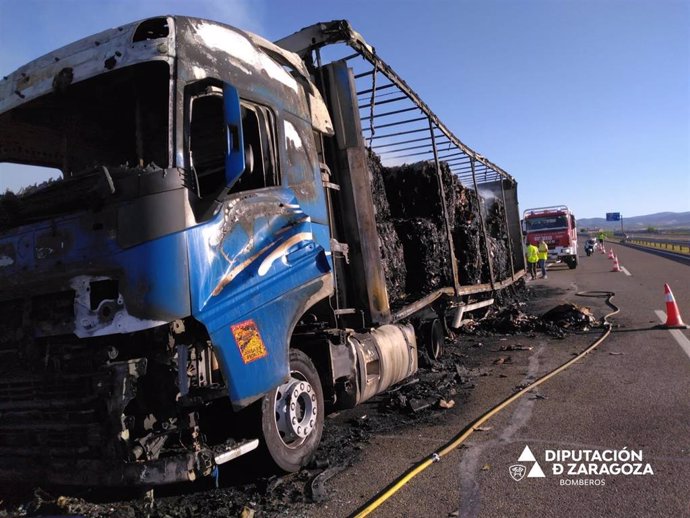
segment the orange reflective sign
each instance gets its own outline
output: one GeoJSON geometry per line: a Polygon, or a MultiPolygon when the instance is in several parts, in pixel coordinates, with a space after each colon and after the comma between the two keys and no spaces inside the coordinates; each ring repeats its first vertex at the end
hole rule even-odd
{"type": "Polygon", "coordinates": [[[269,354],[262,340],[256,323],[252,319],[231,326],[231,330],[238,346],[243,362],[246,364],[262,358],[269,354]]]}

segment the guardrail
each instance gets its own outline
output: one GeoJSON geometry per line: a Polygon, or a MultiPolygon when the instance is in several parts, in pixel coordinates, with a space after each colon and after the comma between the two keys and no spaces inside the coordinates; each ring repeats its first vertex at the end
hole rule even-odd
{"type": "Polygon", "coordinates": [[[690,241],[646,238],[633,237],[635,238],[630,238],[620,241],[623,242],[644,247],[667,251],[680,254],[690,255],[690,241]]]}

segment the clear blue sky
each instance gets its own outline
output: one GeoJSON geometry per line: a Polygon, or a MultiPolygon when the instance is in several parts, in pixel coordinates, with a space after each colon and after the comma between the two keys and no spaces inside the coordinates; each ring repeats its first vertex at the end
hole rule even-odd
{"type": "MultiPolygon", "coordinates": [[[[0,0],[0,75],[6,75],[25,62],[72,41],[119,24],[158,14],[186,14],[214,19],[276,39],[318,21],[346,18],[464,142],[515,176],[519,182],[520,208],[566,203],[572,207],[578,217],[603,217],[606,212],[619,212],[628,217],[664,211],[690,212],[690,0],[274,0],[0,0]]],[[[0,190],[8,185],[1,175],[6,166],[0,166],[0,190]]]]}

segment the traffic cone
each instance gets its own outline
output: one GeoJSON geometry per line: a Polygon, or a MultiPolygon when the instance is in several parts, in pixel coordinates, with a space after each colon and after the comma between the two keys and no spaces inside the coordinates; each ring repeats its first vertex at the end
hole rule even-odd
{"type": "Polygon", "coordinates": [[[659,327],[670,329],[674,328],[677,329],[686,329],[690,326],[684,324],[680,315],[678,307],[672,292],[668,284],[664,285],[666,304],[666,308],[667,318],[666,323],[659,327]]]}
{"type": "Polygon", "coordinates": [[[606,254],[606,252],[605,245],[602,244],[601,248],[601,252],[602,254],[606,254]]]}
{"type": "Polygon", "coordinates": [[[613,259],[614,261],[612,270],[610,271],[613,272],[620,272],[622,271],[619,264],[618,259],[614,254],[613,259]]]}
{"type": "Polygon", "coordinates": [[[613,249],[610,249],[608,255],[608,259],[614,259],[614,254],[613,249]]]}

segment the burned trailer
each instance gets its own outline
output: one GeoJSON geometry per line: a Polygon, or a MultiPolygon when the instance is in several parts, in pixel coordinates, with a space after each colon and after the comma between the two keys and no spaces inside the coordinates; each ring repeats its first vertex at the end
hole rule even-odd
{"type": "Polygon", "coordinates": [[[516,180],[504,170],[463,143],[407,84],[346,21],[340,20],[308,27],[276,43],[299,54],[308,65],[332,112],[335,135],[324,139],[324,153],[335,183],[350,185],[354,174],[360,177],[361,189],[350,194],[349,209],[358,213],[360,221],[346,219],[335,226],[347,242],[361,242],[361,256],[357,261],[335,261],[336,272],[365,279],[368,289],[358,294],[358,303],[371,309],[363,318],[368,324],[410,321],[410,317],[436,325],[442,320],[444,327],[459,327],[464,313],[491,304],[493,294],[510,286],[524,276],[525,269],[516,180]],[[329,63],[325,63],[321,53],[328,46],[329,63]],[[373,214],[366,214],[367,207],[374,204],[373,214]],[[386,297],[378,296],[385,289],[386,297]]]}
{"type": "Polygon", "coordinates": [[[276,43],[217,22],[180,16],[147,19],[99,33],[47,54],[0,80],[0,162],[58,169],[62,178],[0,197],[0,480],[86,485],[153,486],[210,476],[216,467],[248,453],[282,470],[295,471],[312,459],[322,434],[325,410],[352,407],[416,372],[418,339],[438,344],[440,323],[449,314],[456,325],[464,311],[490,302],[492,293],[517,281],[523,273],[514,179],[463,144],[343,20],[314,26],[276,43]],[[418,111],[431,161],[411,172],[437,194],[430,217],[397,215],[395,171],[374,175],[371,164],[388,153],[373,143],[404,152],[417,128],[381,135],[375,130],[411,123],[405,119],[378,125],[379,94],[396,91],[410,107],[395,112],[418,111]],[[443,266],[410,291],[407,280],[425,261],[413,260],[409,252],[421,235],[432,235],[443,266]],[[360,76],[342,59],[323,65],[320,50],[324,45],[346,48],[373,70],[360,76]],[[468,246],[474,249],[472,274],[463,266],[462,253],[468,246]],[[405,266],[406,281],[396,288],[390,279],[405,266]],[[354,86],[363,77],[373,82],[364,95],[354,86]],[[380,74],[391,86],[375,84],[380,74]]]}

